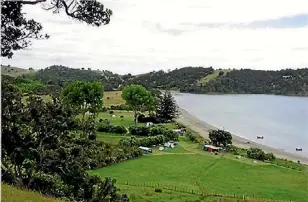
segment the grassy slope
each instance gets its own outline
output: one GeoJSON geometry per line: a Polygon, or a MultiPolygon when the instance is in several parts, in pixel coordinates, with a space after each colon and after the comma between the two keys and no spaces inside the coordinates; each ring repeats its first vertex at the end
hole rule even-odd
{"type": "Polygon", "coordinates": [[[1,74],[5,75],[14,76],[14,77],[29,73],[33,72],[35,71],[29,71],[31,70],[15,67],[1,66],[1,74]]]}
{"type": "MultiPolygon", "coordinates": [[[[108,176],[115,177],[120,185],[125,185],[127,181],[131,185],[145,187],[143,186],[170,187],[179,190],[187,191],[192,190],[196,192],[213,193],[220,193],[224,195],[231,195],[235,194],[239,196],[243,195],[260,198],[301,201],[304,201],[307,197],[307,173],[299,172],[271,165],[253,165],[242,162],[235,161],[228,158],[203,155],[199,154],[181,153],[176,155],[159,155],[145,156],[138,159],[125,162],[101,169],[91,171],[92,174],[96,174],[103,177],[108,176]]],[[[131,193],[141,195],[137,189],[137,193],[131,193]]]]}
{"type": "Polygon", "coordinates": [[[56,199],[47,197],[40,194],[41,193],[25,190],[19,189],[15,187],[7,185],[8,184],[1,184],[1,201],[10,202],[43,202],[41,201],[48,202],[60,202],[61,200],[56,199]]]}
{"type": "Polygon", "coordinates": [[[209,81],[217,78],[220,71],[223,71],[224,72],[224,76],[229,72],[233,70],[224,69],[222,70],[218,70],[218,69],[214,71],[215,72],[211,74],[201,79],[200,78],[199,84],[203,84],[209,82],[209,81]]]}

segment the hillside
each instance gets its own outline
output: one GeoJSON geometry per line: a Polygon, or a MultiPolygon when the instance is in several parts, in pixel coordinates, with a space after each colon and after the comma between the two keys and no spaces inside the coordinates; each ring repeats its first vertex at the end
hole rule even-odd
{"type": "Polygon", "coordinates": [[[252,70],[248,69],[234,70],[228,73],[224,76],[220,76],[205,83],[196,86],[195,91],[199,93],[229,93],[252,94],[267,94],[290,95],[308,95],[308,68],[303,69],[299,69],[295,70],[288,69],[286,70],[274,71],[252,70]]]}
{"type": "Polygon", "coordinates": [[[24,201],[39,202],[43,201],[48,202],[61,202],[62,200],[57,199],[41,195],[39,192],[30,191],[21,189],[5,184],[1,184],[1,200],[7,202],[19,202],[24,201]]]}
{"type": "Polygon", "coordinates": [[[206,68],[202,67],[186,67],[166,72],[162,70],[138,75],[130,75],[132,74],[121,75],[105,70],[101,71],[88,69],[76,69],[63,66],[54,65],[31,74],[28,73],[32,71],[19,68],[8,69],[8,67],[2,67],[2,74],[13,76],[21,76],[26,79],[38,81],[44,85],[50,86],[55,90],[63,87],[65,83],[77,80],[86,81],[99,81],[103,82],[105,91],[110,91],[121,90],[122,86],[130,84],[140,84],[149,89],[164,89],[179,90],[180,92],[213,94],[211,93],[234,94],[265,94],[292,95],[308,96],[308,68],[294,70],[290,69],[275,71],[253,70],[247,69],[235,70],[225,69],[223,70],[219,69],[215,70],[211,67],[206,68]]]}
{"type": "Polygon", "coordinates": [[[85,68],[79,69],[70,68],[63,66],[54,65],[49,67],[48,67],[37,72],[33,77],[34,80],[37,80],[43,83],[43,84],[54,85],[61,87],[63,87],[66,81],[67,82],[71,82],[76,80],[83,81],[102,81],[104,84],[105,91],[108,91],[117,90],[122,82],[122,80],[120,76],[109,71],[94,71],[89,68],[90,69],[83,69],[85,68]]]}
{"type": "Polygon", "coordinates": [[[17,67],[13,67],[9,65],[1,65],[1,75],[6,75],[16,77],[16,76],[20,76],[24,74],[28,74],[29,73],[34,72],[34,70],[30,70],[22,68],[17,67]]]}
{"type": "Polygon", "coordinates": [[[158,71],[154,71],[149,73],[136,76],[127,79],[127,84],[133,83],[140,84],[148,88],[169,89],[179,90],[185,92],[190,92],[193,87],[197,85],[199,80],[215,72],[212,67],[207,68],[201,67],[183,67],[185,68],[176,69],[172,71],[166,72],[162,70],[158,71]]]}

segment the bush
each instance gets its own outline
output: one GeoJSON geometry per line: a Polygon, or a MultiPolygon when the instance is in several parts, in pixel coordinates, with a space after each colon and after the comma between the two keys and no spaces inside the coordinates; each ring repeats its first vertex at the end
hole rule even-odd
{"type": "Polygon", "coordinates": [[[185,134],[192,142],[196,142],[197,137],[192,133],[189,131],[188,130],[185,134]]]}
{"type": "Polygon", "coordinates": [[[139,115],[137,117],[137,122],[142,123],[144,123],[151,122],[156,124],[161,123],[160,119],[155,116],[148,116],[148,117],[143,114],[139,115]]]}
{"type": "Polygon", "coordinates": [[[141,126],[131,126],[130,128],[129,126],[129,131],[131,135],[140,136],[149,136],[150,128],[151,127],[141,126]]]}
{"type": "Polygon", "coordinates": [[[275,157],[273,153],[269,153],[265,154],[265,153],[262,149],[258,148],[251,148],[247,150],[247,156],[250,158],[259,160],[263,161],[265,160],[272,161],[276,158],[275,157]]]}
{"type": "Polygon", "coordinates": [[[162,144],[166,141],[164,136],[163,135],[159,135],[157,136],[147,137],[141,138],[131,137],[131,139],[124,139],[120,140],[119,144],[123,146],[133,147],[137,147],[142,146],[149,147],[153,145],[158,145],[162,144]]]}
{"type": "Polygon", "coordinates": [[[233,153],[235,155],[239,155],[239,153],[237,147],[236,147],[233,145],[228,145],[226,148],[227,152],[233,153]]]}
{"type": "Polygon", "coordinates": [[[100,123],[98,127],[97,126],[97,131],[100,132],[112,133],[123,134],[127,133],[127,129],[123,126],[112,125],[104,123],[100,123]]]}
{"type": "Polygon", "coordinates": [[[179,134],[178,133],[166,128],[162,126],[153,126],[149,127],[143,126],[132,126],[128,128],[131,135],[147,137],[145,136],[154,136],[163,135],[166,139],[166,141],[172,140],[177,141],[179,136],[179,134]]]}
{"type": "Polygon", "coordinates": [[[276,158],[273,153],[268,153],[266,154],[265,155],[265,160],[272,161],[276,159],[276,158]]]}
{"type": "Polygon", "coordinates": [[[162,189],[158,188],[155,188],[155,192],[160,193],[162,193],[162,189]]]}
{"type": "Polygon", "coordinates": [[[115,111],[110,110],[109,113],[110,115],[115,113],[113,112],[115,111]]]}
{"type": "Polygon", "coordinates": [[[222,71],[220,71],[218,76],[220,76],[224,75],[224,72],[222,71]]]}
{"type": "Polygon", "coordinates": [[[111,105],[110,108],[112,110],[125,110],[128,111],[133,109],[129,106],[130,105],[123,104],[119,105],[111,105]]]}

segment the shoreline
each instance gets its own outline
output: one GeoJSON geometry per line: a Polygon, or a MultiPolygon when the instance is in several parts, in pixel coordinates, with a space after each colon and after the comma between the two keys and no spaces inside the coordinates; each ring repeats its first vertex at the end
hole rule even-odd
{"type": "MultiPolygon", "coordinates": [[[[232,135],[232,144],[240,148],[248,149],[251,147],[257,147],[263,150],[268,153],[269,152],[271,152],[278,158],[290,160],[297,162],[298,160],[303,164],[304,164],[308,165],[308,158],[298,155],[287,152],[268,146],[260,144],[248,139],[238,136],[235,134],[231,133],[232,135]],[[249,142],[249,144],[246,143],[249,142]]],[[[196,132],[201,136],[208,139],[208,136],[209,130],[215,130],[219,129],[203,121],[192,115],[188,112],[185,110],[181,108],[179,108],[180,114],[179,118],[176,120],[180,123],[190,128],[196,132]]]]}

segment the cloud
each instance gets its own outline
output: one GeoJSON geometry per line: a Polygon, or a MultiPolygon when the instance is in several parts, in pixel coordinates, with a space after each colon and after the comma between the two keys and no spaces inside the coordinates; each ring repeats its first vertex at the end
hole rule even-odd
{"type": "Polygon", "coordinates": [[[2,63],[28,68],[32,67],[39,69],[55,64],[60,64],[75,68],[107,69],[119,73],[129,73],[138,74],[154,70],[179,68],[186,66],[212,66],[216,68],[242,68],[265,69],[298,68],[307,67],[308,62],[307,53],[308,42],[306,38],[308,33],[308,28],[305,21],[308,11],[305,0],[283,1],[273,0],[269,1],[261,0],[256,1],[238,0],[229,1],[221,0],[210,1],[198,0],[189,1],[185,0],[147,0],[109,0],[103,2],[105,6],[113,10],[114,14],[109,25],[98,27],[89,26],[67,17],[64,13],[56,14],[43,10],[38,6],[27,6],[24,10],[29,18],[33,18],[42,23],[45,32],[51,35],[50,40],[33,41],[33,45],[26,50],[18,51],[11,60],[2,59],[2,63]]]}

